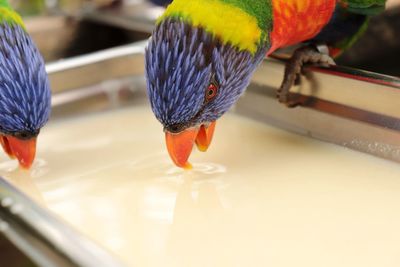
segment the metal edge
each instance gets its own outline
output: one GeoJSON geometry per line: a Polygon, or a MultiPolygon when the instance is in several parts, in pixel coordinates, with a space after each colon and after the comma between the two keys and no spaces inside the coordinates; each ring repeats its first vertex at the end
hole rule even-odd
{"type": "MultiPolygon", "coordinates": [[[[307,108],[318,110],[349,118],[366,122],[391,129],[398,130],[398,120],[400,120],[400,111],[398,103],[400,103],[400,78],[341,67],[321,68],[314,67],[309,69],[312,74],[312,80],[303,79],[301,87],[294,88],[293,93],[299,95],[305,99],[304,104],[307,108]],[[329,108],[326,107],[329,102],[329,108]]],[[[144,53],[146,41],[114,48],[82,56],[48,64],[47,68],[54,93],[65,92],[77,88],[90,87],[111,80],[124,79],[128,77],[143,76],[144,72],[144,53]]],[[[271,59],[265,59],[252,76],[252,83],[271,88],[279,88],[284,72],[284,62],[271,59]]]]}
{"type": "Polygon", "coordinates": [[[54,94],[84,87],[92,86],[109,80],[113,80],[130,76],[143,76],[144,70],[144,59],[143,54],[145,49],[146,41],[143,41],[132,44],[96,52],[82,56],[75,57],[46,64],[46,69],[48,73],[52,91],[54,94]]]}
{"type": "MultiPolygon", "coordinates": [[[[278,102],[275,98],[275,89],[260,85],[253,84],[236,105],[234,112],[243,116],[283,129],[311,138],[331,143],[382,158],[397,162],[400,162],[400,139],[399,131],[383,126],[382,123],[376,124],[364,119],[355,118],[354,116],[363,116],[365,112],[359,114],[348,107],[340,107],[340,112],[350,112],[353,116],[351,117],[331,112],[304,107],[288,108],[278,102]]],[[[321,102],[315,105],[327,106],[325,108],[338,108],[337,104],[321,102]]],[[[399,120],[395,120],[398,127],[399,120]]],[[[320,100],[311,99],[315,102],[320,100]]]]}
{"type": "Polygon", "coordinates": [[[96,267],[100,266],[109,267],[120,267],[125,266],[105,250],[101,248],[93,242],[79,234],[38,205],[4,179],[0,177],[0,230],[18,247],[22,250],[35,262],[40,266],[59,266],[96,267]]]}
{"type": "MultiPolygon", "coordinates": [[[[400,98],[399,88],[400,89],[399,78],[364,71],[332,66],[331,68],[309,68],[311,79],[303,78],[300,86],[292,88],[291,92],[299,94],[305,97],[310,97],[338,104],[338,109],[341,105],[388,117],[399,118],[400,114],[399,104],[400,98]]],[[[252,81],[257,84],[278,89],[282,81],[285,66],[284,62],[273,59],[266,59],[258,68],[253,76],[252,81]]],[[[311,105],[307,107],[313,108],[311,105]]]]}

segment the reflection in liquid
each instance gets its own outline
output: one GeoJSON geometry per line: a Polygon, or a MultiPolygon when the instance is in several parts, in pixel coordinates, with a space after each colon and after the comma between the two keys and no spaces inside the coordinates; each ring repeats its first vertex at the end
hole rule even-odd
{"type": "MultiPolygon", "coordinates": [[[[18,161],[14,160],[6,160],[0,163],[0,170],[1,176],[16,187],[20,189],[24,193],[40,204],[45,206],[45,202],[43,199],[42,194],[35,183],[30,172],[26,170],[21,169],[18,164],[18,161]]],[[[38,170],[45,166],[45,162],[42,160],[36,160],[35,165],[38,170]]]]}
{"type": "Polygon", "coordinates": [[[218,125],[213,144],[207,153],[194,152],[191,159],[195,169],[187,171],[174,167],[167,154],[161,128],[148,109],[136,107],[82,118],[52,123],[43,130],[39,142],[38,159],[30,173],[17,169],[17,163],[4,158],[0,158],[0,173],[31,194],[40,196],[48,208],[86,235],[95,240],[132,266],[335,266],[398,266],[400,262],[398,250],[400,215],[397,211],[400,200],[400,166],[395,164],[332,145],[322,143],[285,132],[232,115],[227,115],[218,125]],[[231,146],[241,139],[240,146],[231,146]]]}
{"type": "Polygon", "coordinates": [[[174,215],[167,239],[166,254],[165,260],[168,266],[193,266],[193,262],[197,262],[203,266],[217,266],[215,261],[218,257],[221,250],[220,245],[215,241],[219,238],[212,235],[216,233],[223,234],[219,228],[220,219],[226,217],[218,191],[216,181],[217,177],[205,180],[196,181],[196,176],[188,173],[187,177],[183,177],[184,182],[180,187],[177,193],[175,207],[173,211],[174,215]],[[182,248],[190,247],[183,254],[182,248]],[[202,241],[198,244],[199,237],[202,241]]]}

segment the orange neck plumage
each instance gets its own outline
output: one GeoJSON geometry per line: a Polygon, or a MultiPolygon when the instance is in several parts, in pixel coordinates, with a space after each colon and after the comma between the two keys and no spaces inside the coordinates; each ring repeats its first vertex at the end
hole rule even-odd
{"type": "Polygon", "coordinates": [[[271,33],[271,47],[267,54],[271,53],[278,48],[298,43],[309,39],[317,35],[320,31],[330,20],[335,8],[336,0],[272,0],[273,6],[273,29],[271,33]]]}

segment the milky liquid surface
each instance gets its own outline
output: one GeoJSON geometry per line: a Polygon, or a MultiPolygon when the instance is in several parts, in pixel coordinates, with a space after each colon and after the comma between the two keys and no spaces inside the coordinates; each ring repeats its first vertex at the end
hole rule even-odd
{"type": "Polygon", "coordinates": [[[19,171],[16,163],[1,156],[0,173],[71,225],[109,250],[131,266],[343,266],[400,266],[400,165],[333,145],[305,138],[228,113],[218,122],[214,142],[207,153],[195,152],[191,158],[195,170],[185,171],[173,166],[166,152],[162,129],[148,108],[138,107],[51,123],[42,130],[39,141],[38,158],[30,172],[19,171]]]}

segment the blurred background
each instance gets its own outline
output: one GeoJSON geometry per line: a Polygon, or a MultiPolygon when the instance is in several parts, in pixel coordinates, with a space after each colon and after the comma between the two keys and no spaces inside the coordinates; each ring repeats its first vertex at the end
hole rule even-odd
{"type": "Polygon", "coordinates": [[[387,10],[382,14],[372,18],[364,35],[348,50],[337,60],[338,64],[385,74],[396,76],[400,76],[400,0],[387,0],[387,10]]]}

